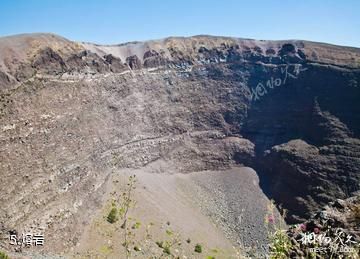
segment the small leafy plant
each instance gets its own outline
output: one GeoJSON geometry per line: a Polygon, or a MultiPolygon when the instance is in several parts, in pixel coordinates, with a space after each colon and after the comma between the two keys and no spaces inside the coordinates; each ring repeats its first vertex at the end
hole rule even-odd
{"type": "Polygon", "coordinates": [[[202,253],[202,246],[200,244],[196,244],[195,247],[194,251],[198,253],[202,253]]]}
{"type": "Polygon", "coordinates": [[[117,211],[118,211],[116,207],[113,207],[109,213],[107,217],[107,221],[112,224],[116,222],[118,220],[117,211]]]}

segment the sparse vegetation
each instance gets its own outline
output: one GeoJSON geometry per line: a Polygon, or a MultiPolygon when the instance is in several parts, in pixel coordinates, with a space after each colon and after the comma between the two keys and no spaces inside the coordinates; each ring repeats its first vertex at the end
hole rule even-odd
{"type": "MultiPolygon", "coordinates": [[[[140,248],[139,238],[135,239],[136,235],[136,231],[142,227],[142,223],[137,219],[130,217],[129,213],[135,205],[135,201],[133,199],[134,191],[136,188],[136,180],[135,176],[129,176],[125,191],[120,194],[119,198],[114,200],[111,204],[112,208],[107,217],[107,221],[111,223],[121,220],[121,226],[123,237],[123,245],[126,250],[126,258],[131,258],[131,253],[140,252],[145,255],[150,252],[150,247],[155,245],[159,248],[162,254],[158,257],[152,254],[153,258],[165,258],[171,257],[180,259],[183,252],[192,247],[187,246],[182,248],[182,241],[189,244],[193,241],[189,238],[182,240],[180,234],[170,228],[170,223],[168,220],[163,224],[165,239],[164,241],[154,241],[150,230],[154,225],[154,223],[145,224],[144,230],[145,234],[140,248]]],[[[282,220],[275,218],[275,206],[273,200],[268,207],[268,213],[266,214],[265,221],[268,231],[270,259],[282,259],[289,258],[290,254],[294,247],[287,232],[287,229],[282,220]]],[[[219,256],[225,256],[226,251],[219,253],[218,249],[204,249],[201,244],[197,243],[193,247],[193,251],[199,254],[208,252],[208,256],[204,254],[204,258],[210,259],[214,259],[219,256]]],[[[259,258],[256,250],[248,252],[244,247],[234,248],[236,255],[231,251],[233,257],[240,258],[259,258]],[[243,257],[244,253],[246,253],[246,257],[243,257]]],[[[108,254],[113,253],[112,247],[107,247],[102,249],[102,254],[108,254]]],[[[315,253],[305,254],[310,258],[324,258],[315,253]]],[[[354,207],[351,211],[354,215],[359,215],[359,207],[354,207]]],[[[286,211],[283,210],[282,218],[286,216],[286,211]]]]}
{"type": "MultiPolygon", "coordinates": [[[[122,238],[121,243],[125,251],[125,258],[132,258],[132,253],[139,252],[146,254],[150,253],[151,246],[155,245],[161,249],[162,255],[158,258],[167,258],[170,256],[176,258],[181,258],[181,255],[185,252],[191,247],[182,248],[183,241],[189,244],[193,241],[189,238],[182,240],[180,234],[170,228],[170,221],[165,221],[163,225],[165,240],[161,241],[154,241],[151,230],[155,224],[151,222],[145,225],[144,230],[145,233],[143,237],[137,234],[138,229],[142,227],[142,222],[130,216],[131,209],[135,207],[136,203],[134,199],[134,192],[136,189],[137,180],[135,175],[133,175],[128,178],[124,189],[116,197],[116,192],[113,193],[114,197],[111,203],[111,209],[106,218],[107,221],[112,224],[119,222],[122,238]]],[[[200,254],[204,252],[202,245],[197,244],[193,247],[193,251],[200,254]]],[[[107,254],[114,253],[111,247],[106,246],[101,249],[102,254],[107,254]]],[[[212,254],[203,257],[206,258],[215,258],[212,254]]],[[[116,226],[115,229],[119,229],[116,226]]],[[[216,249],[215,252],[219,252],[216,249]]]]}
{"type": "Polygon", "coordinates": [[[141,222],[138,221],[136,222],[132,225],[132,229],[139,229],[141,225],[141,222]]]}
{"type": "Polygon", "coordinates": [[[133,199],[133,192],[136,188],[136,184],[137,180],[135,175],[131,175],[128,179],[128,182],[126,186],[126,190],[122,193],[121,202],[120,208],[119,211],[120,216],[123,221],[122,225],[120,226],[125,230],[124,233],[124,240],[123,245],[126,251],[127,258],[129,258],[130,254],[130,250],[129,246],[134,243],[135,234],[131,229],[136,229],[140,227],[141,223],[137,221],[130,230],[128,222],[132,220],[129,216],[129,212],[132,207],[135,207],[136,202],[133,199]]]}
{"type": "Polygon", "coordinates": [[[100,253],[104,255],[108,255],[113,251],[112,247],[107,245],[103,245],[100,249],[100,253]]]}
{"type": "MultiPolygon", "coordinates": [[[[165,239],[161,240],[155,241],[150,230],[155,224],[151,222],[143,226],[142,222],[134,218],[130,217],[131,208],[135,207],[135,202],[133,198],[136,185],[136,180],[135,176],[130,176],[126,185],[126,189],[120,195],[118,199],[114,199],[111,205],[112,207],[107,219],[110,223],[120,221],[124,241],[122,244],[126,250],[127,258],[132,258],[132,253],[141,252],[141,256],[150,254],[154,258],[180,258],[188,252],[192,251],[198,254],[204,254],[203,258],[209,259],[222,258],[226,258],[231,255],[235,258],[260,258],[261,256],[256,247],[234,247],[234,251],[223,251],[215,249],[206,249],[200,244],[193,241],[189,238],[185,239],[181,238],[180,234],[170,227],[170,221],[165,221],[161,226],[165,239]],[[143,228],[145,235],[138,234],[137,230],[143,228]],[[182,247],[185,242],[193,245],[182,247]],[[152,250],[156,245],[159,249],[152,250]],[[151,253],[157,251],[157,255],[151,253]]],[[[284,222],[275,212],[275,205],[272,200],[268,206],[268,211],[265,217],[265,223],[268,231],[269,245],[269,253],[268,258],[273,259],[281,259],[290,258],[290,253],[297,249],[303,249],[291,242],[289,232],[284,222]]],[[[349,211],[351,218],[358,221],[360,207],[354,204],[349,211]]],[[[303,250],[307,258],[327,258],[316,252],[303,250]]],[[[102,254],[108,254],[113,253],[112,246],[102,248],[102,254]]],[[[358,250],[354,250],[355,256],[353,256],[348,253],[346,258],[357,258],[358,250]]],[[[286,211],[281,209],[283,219],[286,215],[286,211]]],[[[299,227],[303,233],[306,230],[301,224],[299,227]]]]}
{"type": "Polygon", "coordinates": [[[276,227],[275,231],[269,236],[270,242],[270,258],[272,259],[276,259],[289,258],[289,253],[292,247],[292,244],[286,232],[286,230],[279,228],[276,227]]]}
{"type": "Polygon", "coordinates": [[[8,255],[4,252],[0,251],[0,259],[10,259],[8,255]]]}
{"type": "MultiPolygon", "coordinates": [[[[275,207],[274,201],[271,201],[268,207],[268,211],[265,217],[265,221],[268,232],[268,237],[270,241],[269,247],[270,251],[270,257],[268,258],[275,259],[282,259],[289,258],[291,250],[293,246],[289,237],[287,234],[286,229],[281,220],[278,220],[278,223],[276,222],[274,213],[275,207]]],[[[286,216],[286,210],[283,210],[282,217],[285,218],[286,216]]]]}
{"type": "Polygon", "coordinates": [[[194,250],[194,251],[198,253],[202,253],[202,246],[200,244],[196,244],[194,250]]]}
{"type": "Polygon", "coordinates": [[[157,242],[158,246],[163,248],[163,253],[169,255],[171,254],[171,249],[175,246],[177,245],[178,247],[181,246],[181,240],[180,235],[176,233],[172,230],[170,229],[166,229],[165,232],[169,239],[164,242],[158,243],[157,242]]]}
{"type": "Polygon", "coordinates": [[[117,208],[115,207],[113,207],[110,211],[107,217],[107,221],[112,224],[116,222],[118,219],[117,212],[117,208]]]}

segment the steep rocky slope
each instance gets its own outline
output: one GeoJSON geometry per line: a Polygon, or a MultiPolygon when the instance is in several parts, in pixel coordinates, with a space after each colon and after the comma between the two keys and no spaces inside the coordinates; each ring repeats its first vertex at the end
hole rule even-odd
{"type": "Polygon", "coordinates": [[[208,170],[222,170],[238,165],[250,166],[257,171],[263,191],[271,198],[289,210],[288,222],[297,222],[307,218],[321,206],[337,198],[346,198],[359,190],[360,168],[360,49],[303,41],[264,41],[208,36],[198,36],[187,38],[167,38],[162,40],[107,46],[72,42],[55,35],[35,34],[0,38],[0,144],[1,191],[0,226],[3,233],[22,229],[45,230],[48,239],[58,246],[58,250],[76,245],[78,238],[94,209],[101,207],[104,201],[106,184],[112,172],[122,168],[137,169],[147,166],[152,173],[185,173],[208,170]]]}

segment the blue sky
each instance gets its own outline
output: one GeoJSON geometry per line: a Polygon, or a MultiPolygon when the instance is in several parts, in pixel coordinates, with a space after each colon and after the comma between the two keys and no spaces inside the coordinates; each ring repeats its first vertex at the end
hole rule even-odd
{"type": "Polygon", "coordinates": [[[360,47],[360,0],[296,0],[257,0],[253,1],[229,0],[138,0],[126,1],[105,0],[101,1],[85,0],[0,0],[0,36],[32,32],[50,32],[61,35],[72,40],[109,44],[131,41],[163,38],[169,36],[188,36],[200,34],[206,34],[261,39],[303,39],[352,46],[360,47]]]}

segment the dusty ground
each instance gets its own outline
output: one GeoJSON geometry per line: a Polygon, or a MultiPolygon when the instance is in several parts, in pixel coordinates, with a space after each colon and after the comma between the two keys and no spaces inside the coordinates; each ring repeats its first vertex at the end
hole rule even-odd
{"type": "MultiPolygon", "coordinates": [[[[259,187],[259,179],[256,173],[253,169],[246,167],[235,167],[231,169],[222,171],[205,171],[183,176],[185,178],[182,184],[183,188],[187,189],[187,192],[193,195],[193,199],[201,209],[205,215],[209,216],[223,231],[229,240],[233,240],[239,246],[249,251],[264,251],[268,244],[267,235],[268,231],[265,225],[265,217],[269,212],[269,208],[270,202],[259,187]]],[[[275,215],[279,218],[279,213],[275,215]]]]}
{"type": "Polygon", "coordinates": [[[122,245],[124,238],[124,232],[121,228],[121,221],[111,224],[105,220],[111,208],[111,200],[115,198],[124,190],[128,175],[135,174],[138,180],[134,194],[135,206],[130,211],[131,222],[138,222],[142,224],[138,229],[132,230],[137,234],[134,238],[135,242],[132,246],[131,257],[147,258],[151,255],[161,256],[163,250],[156,245],[156,241],[178,240],[171,250],[174,256],[185,256],[189,258],[202,258],[206,255],[216,256],[218,258],[238,258],[238,251],[244,251],[244,245],[249,249],[251,245],[259,247],[265,242],[266,231],[263,220],[267,209],[268,200],[259,188],[258,179],[255,172],[249,168],[235,168],[221,172],[207,171],[184,174],[149,173],[152,169],[147,168],[139,170],[120,170],[114,173],[109,189],[109,199],[103,208],[95,214],[94,220],[87,227],[77,247],[72,249],[74,258],[117,258],[124,255],[124,249],[122,245]],[[203,250],[201,254],[193,252],[196,244],[201,244],[203,250]],[[146,238],[146,230],[148,226],[152,237],[146,238]],[[142,251],[137,252],[132,249],[136,246],[140,247],[142,251]],[[170,235],[165,231],[172,231],[170,235]]]}

